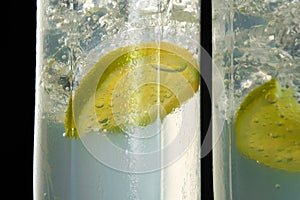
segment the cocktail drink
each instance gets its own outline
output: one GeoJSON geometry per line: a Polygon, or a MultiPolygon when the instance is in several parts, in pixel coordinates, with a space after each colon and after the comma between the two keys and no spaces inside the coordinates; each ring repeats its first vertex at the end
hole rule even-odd
{"type": "Polygon", "coordinates": [[[232,199],[237,200],[270,200],[299,199],[300,195],[300,66],[300,4],[299,0],[283,1],[268,1],[264,0],[248,1],[241,1],[235,0],[229,1],[213,0],[213,68],[214,72],[213,81],[214,85],[213,112],[219,115],[214,117],[214,141],[215,145],[213,149],[214,165],[214,194],[216,200],[232,199]]]}
{"type": "Polygon", "coordinates": [[[180,199],[196,200],[200,199],[200,77],[199,65],[200,43],[200,6],[198,1],[178,1],[114,0],[110,1],[84,0],[66,1],[38,0],[36,90],[35,139],[34,148],[34,199],[61,199],[65,200],[98,199],[109,200],[116,199],[141,199],[145,200],[162,199],[180,199]]]}

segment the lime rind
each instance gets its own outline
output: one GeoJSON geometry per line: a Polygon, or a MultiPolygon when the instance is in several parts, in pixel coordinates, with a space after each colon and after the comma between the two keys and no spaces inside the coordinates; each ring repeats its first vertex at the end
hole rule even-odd
{"type": "Polygon", "coordinates": [[[300,106],[295,97],[293,89],[283,88],[278,84],[277,79],[272,79],[256,88],[248,94],[240,106],[235,117],[235,138],[237,149],[246,156],[272,168],[280,169],[293,172],[300,172],[300,106]]]}
{"type": "Polygon", "coordinates": [[[68,105],[65,116],[65,134],[69,139],[73,137],[76,139],[77,139],[79,135],[78,134],[75,124],[75,122],[73,116],[73,108],[72,110],[73,104],[73,99],[71,94],[69,100],[68,105]]]}

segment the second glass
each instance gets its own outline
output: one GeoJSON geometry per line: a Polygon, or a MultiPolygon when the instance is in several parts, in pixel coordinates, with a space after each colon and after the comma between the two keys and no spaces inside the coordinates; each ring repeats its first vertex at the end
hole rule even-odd
{"type": "Polygon", "coordinates": [[[214,141],[215,145],[213,151],[214,163],[214,194],[216,200],[270,200],[299,199],[300,191],[300,71],[300,5],[298,0],[284,1],[213,0],[213,84],[214,141]]]}

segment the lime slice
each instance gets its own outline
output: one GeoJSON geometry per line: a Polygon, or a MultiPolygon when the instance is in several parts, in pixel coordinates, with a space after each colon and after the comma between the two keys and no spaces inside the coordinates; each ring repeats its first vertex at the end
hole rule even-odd
{"type": "Polygon", "coordinates": [[[199,89],[200,76],[199,71],[198,62],[189,51],[174,44],[163,42],[158,43],[153,42],[128,46],[119,48],[102,57],[95,65],[88,74],[84,77],[76,91],[74,97],[70,97],[69,105],[66,112],[65,123],[66,134],[69,138],[73,137],[78,138],[78,133],[83,135],[93,130],[97,130],[116,133],[126,131],[135,127],[143,127],[148,125],[158,119],[163,120],[166,115],[172,112],[196,93],[199,89]]]}
{"type": "Polygon", "coordinates": [[[263,84],[252,91],[248,95],[244,100],[236,114],[235,123],[235,136],[237,148],[246,156],[270,167],[295,172],[300,172],[300,105],[294,96],[294,91],[291,89],[282,88],[278,83],[276,79],[271,79],[270,81],[263,84]]]}

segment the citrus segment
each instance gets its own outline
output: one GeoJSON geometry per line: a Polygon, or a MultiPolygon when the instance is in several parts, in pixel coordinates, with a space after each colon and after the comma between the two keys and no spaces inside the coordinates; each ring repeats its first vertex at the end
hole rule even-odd
{"type": "Polygon", "coordinates": [[[235,121],[235,137],[237,149],[250,158],[255,160],[270,167],[293,172],[300,172],[300,105],[294,96],[294,90],[280,87],[276,79],[271,79],[270,81],[263,84],[249,93],[240,106],[236,114],[235,121]]]}
{"type": "Polygon", "coordinates": [[[71,137],[78,138],[78,136],[75,124],[73,117],[72,100],[72,95],[70,95],[69,102],[68,101],[68,106],[65,118],[65,126],[66,136],[69,138],[73,138],[71,137]]]}
{"type": "MultiPolygon", "coordinates": [[[[66,114],[66,118],[70,118],[71,112],[76,123],[69,123],[73,120],[66,120],[65,126],[67,130],[76,130],[81,134],[87,133],[93,129],[98,129],[105,132],[121,132],[131,127],[140,126],[146,126],[154,121],[159,117],[162,121],[165,116],[173,111],[197,92],[199,88],[200,77],[197,59],[187,50],[171,43],[161,42],[160,43],[150,42],[130,46],[122,47],[103,56],[83,79],[76,90],[73,102],[73,107],[69,105],[66,114]],[[70,128],[70,125],[75,126],[70,128]]],[[[69,131],[74,136],[79,135],[73,133],[69,131]]],[[[68,137],[72,137],[67,133],[68,137]]]]}

